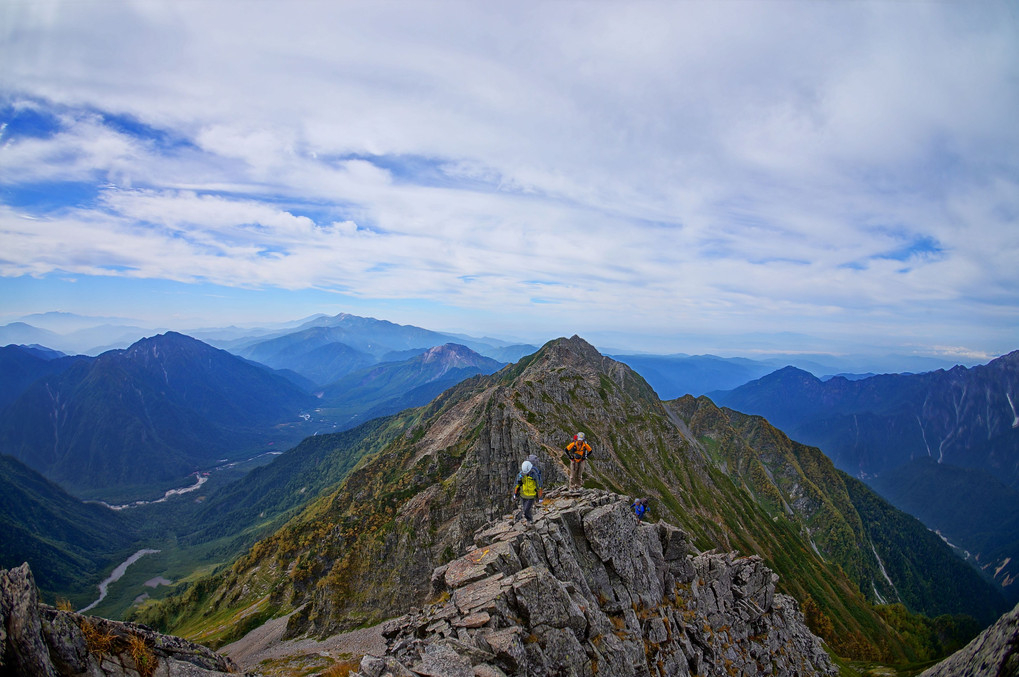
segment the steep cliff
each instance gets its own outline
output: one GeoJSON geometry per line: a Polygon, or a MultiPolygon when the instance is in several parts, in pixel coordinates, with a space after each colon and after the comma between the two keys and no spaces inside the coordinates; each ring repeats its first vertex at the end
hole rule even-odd
{"type": "Polygon", "coordinates": [[[0,674],[39,677],[151,677],[159,675],[176,675],[180,677],[215,677],[239,672],[232,661],[204,647],[179,638],[160,634],[142,625],[118,622],[56,609],[40,603],[33,576],[26,563],[17,568],[0,571],[0,674]]]}
{"type": "Polygon", "coordinates": [[[598,675],[606,677],[712,675],[829,675],[837,672],[818,640],[808,631],[794,599],[775,592],[776,577],[758,558],[712,553],[694,555],[686,533],[672,525],[640,523],[628,506],[632,499],[603,491],[559,490],[550,493],[532,526],[502,518],[476,534],[467,554],[433,571],[431,596],[438,601],[387,623],[388,649],[384,657],[366,656],[361,663],[361,677],[420,674],[439,675],[598,675]]]}

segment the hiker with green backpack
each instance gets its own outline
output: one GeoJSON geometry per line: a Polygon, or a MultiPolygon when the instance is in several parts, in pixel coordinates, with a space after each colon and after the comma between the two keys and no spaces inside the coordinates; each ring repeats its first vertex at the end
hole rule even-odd
{"type": "Polygon", "coordinates": [[[518,519],[521,514],[527,519],[528,523],[533,523],[533,518],[531,512],[535,500],[540,498],[543,492],[540,474],[537,468],[529,461],[524,461],[518,474],[513,494],[514,498],[519,498],[521,502],[521,511],[513,519],[518,519]]]}

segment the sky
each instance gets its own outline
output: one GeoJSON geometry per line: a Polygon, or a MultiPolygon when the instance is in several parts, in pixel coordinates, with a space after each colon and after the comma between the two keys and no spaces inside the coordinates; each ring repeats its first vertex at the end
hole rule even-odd
{"type": "Polygon", "coordinates": [[[981,362],[1019,348],[1019,4],[1014,2],[594,1],[490,2],[271,0],[4,0],[0,13],[0,323],[47,311],[121,317],[169,328],[254,324],[345,312],[435,329],[534,342],[571,334],[635,350],[747,355],[765,352],[903,353],[981,362]]]}

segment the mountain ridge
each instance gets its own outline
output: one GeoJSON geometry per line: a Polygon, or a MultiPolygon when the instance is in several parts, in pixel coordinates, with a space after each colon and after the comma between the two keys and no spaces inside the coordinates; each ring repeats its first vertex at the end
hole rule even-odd
{"type": "MultiPolygon", "coordinates": [[[[595,450],[586,486],[626,495],[651,495],[654,508],[687,529],[697,546],[761,554],[801,599],[812,599],[831,628],[828,639],[842,655],[902,657],[912,652],[838,567],[827,562],[801,535],[813,515],[801,512],[785,518],[765,507],[744,485],[743,477],[724,471],[734,461],[712,434],[738,438],[733,431],[716,433],[703,421],[685,420],[677,409],[660,401],[648,383],[627,366],[601,354],[579,336],[552,340],[537,352],[489,376],[475,376],[444,392],[428,405],[407,414],[414,417],[405,433],[376,455],[364,458],[338,489],[320,497],[282,529],[259,543],[230,567],[184,591],[182,595],[142,611],[138,618],[214,644],[231,640],[267,620],[290,611],[288,637],[308,633],[321,636],[404,612],[409,601],[426,593],[431,569],[455,558],[478,528],[512,508],[511,489],[519,461],[534,453],[544,468],[546,487],[565,482],[564,445],[577,430],[585,430],[595,450]],[[200,608],[217,618],[241,614],[247,621],[224,632],[222,626],[208,627],[194,611],[200,608]],[[700,438],[692,434],[691,423],[705,424],[700,438]]],[[[703,400],[702,417],[722,424],[727,415],[703,400]]],[[[852,528],[832,531],[851,537],[852,528]]],[[[959,571],[975,574],[958,561],[959,571]]]]}
{"type": "Polygon", "coordinates": [[[964,467],[979,467],[1008,479],[1008,484],[1019,482],[1019,460],[1010,453],[1019,447],[1019,418],[1014,404],[1019,398],[1019,350],[970,369],[962,366],[920,374],[879,375],[853,382],[839,376],[826,381],[790,366],[725,393],[711,393],[713,399],[720,404],[751,414],[760,414],[801,441],[823,448],[837,465],[855,475],[866,477],[924,455],[964,467]],[[867,455],[853,454],[863,448],[852,433],[861,417],[867,417],[869,440],[867,455]]]}

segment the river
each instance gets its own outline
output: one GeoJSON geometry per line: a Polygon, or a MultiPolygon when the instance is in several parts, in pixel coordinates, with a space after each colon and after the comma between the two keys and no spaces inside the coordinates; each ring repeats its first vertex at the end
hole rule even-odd
{"type": "Polygon", "coordinates": [[[158,553],[161,550],[147,549],[143,549],[134,553],[126,560],[115,568],[111,574],[99,584],[99,589],[100,593],[99,598],[86,607],[78,611],[78,613],[84,613],[92,609],[105,599],[107,595],[109,585],[123,577],[128,567],[139,559],[145,555],[158,553]]]}
{"type": "Polygon", "coordinates": [[[225,462],[221,465],[217,466],[206,472],[196,472],[191,475],[197,479],[193,485],[169,490],[164,493],[163,497],[151,501],[141,500],[119,505],[112,505],[102,501],[94,501],[116,511],[147,505],[162,503],[175,496],[181,495],[195,491],[202,487],[209,479],[210,472],[231,468],[243,463],[247,463],[264,456],[276,456],[285,452],[270,451],[259,454],[251,458],[233,462],[225,462]]]}
{"type": "Polygon", "coordinates": [[[168,490],[160,499],[150,501],[140,500],[128,504],[116,505],[112,505],[102,501],[97,502],[115,511],[151,504],[163,503],[173,496],[182,495],[197,490],[209,480],[208,472],[204,474],[195,472],[194,475],[197,478],[195,484],[181,488],[168,490]]]}
{"type": "MultiPolygon", "coordinates": [[[[162,503],[173,497],[196,491],[204,485],[209,479],[209,472],[196,472],[192,475],[196,478],[195,483],[186,487],[168,490],[161,498],[150,501],[141,500],[121,505],[111,505],[102,501],[97,502],[113,510],[121,510],[145,505],[162,503]]],[[[133,554],[126,560],[115,568],[109,577],[102,581],[99,585],[100,597],[77,613],[83,613],[89,611],[103,601],[107,595],[109,585],[117,581],[124,576],[128,567],[146,554],[160,553],[160,550],[148,549],[141,549],[133,554]]],[[[245,461],[225,463],[212,469],[214,471],[234,467],[240,463],[250,461],[263,456],[269,455],[276,456],[284,452],[265,452],[245,461]]]]}

